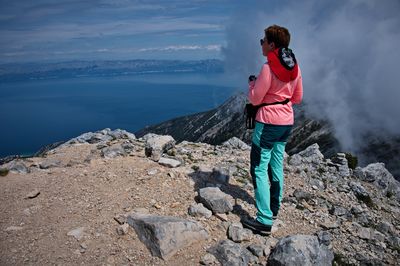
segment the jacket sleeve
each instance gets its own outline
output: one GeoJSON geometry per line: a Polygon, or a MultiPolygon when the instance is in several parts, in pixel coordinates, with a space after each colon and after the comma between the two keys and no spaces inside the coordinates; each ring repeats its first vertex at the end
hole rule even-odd
{"type": "Polygon", "coordinates": [[[249,89],[248,98],[250,103],[254,105],[258,105],[262,103],[262,101],[271,85],[271,73],[270,68],[268,64],[264,64],[262,67],[260,72],[256,80],[249,83],[249,89]]]}
{"type": "Polygon", "coordinates": [[[296,83],[293,94],[290,100],[293,104],[300,104],[302,101],[303,95],[303,91],[302,78],[300,68],[299,69],[299,76],[296,83]]]}

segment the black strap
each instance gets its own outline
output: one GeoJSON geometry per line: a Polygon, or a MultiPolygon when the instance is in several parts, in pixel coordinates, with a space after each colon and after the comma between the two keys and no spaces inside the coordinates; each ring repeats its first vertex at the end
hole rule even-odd
{"type": "Polygon", "coordinates": [[[285,101],[277,102],[269,103],[265,103],[258,105],[257,106],[257,107],[261,107],[271,105],[282,104],[286,104],[291,100],[287,99],[283,100],[285,101]]]}

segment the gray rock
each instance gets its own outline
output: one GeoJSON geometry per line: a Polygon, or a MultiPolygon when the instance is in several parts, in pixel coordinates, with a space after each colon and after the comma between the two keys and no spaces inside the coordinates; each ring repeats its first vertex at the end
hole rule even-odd
{"type": "Polygon", "coordinates": [[[354,193],[356,197],[369,197],[369,193],[367,191],[360,183],[356,182],[350,182],[349,185],[351,189],[354,193]]]}
{"type": "Polygon", "coordinates": [[[17,173],[25,174],[30,173],[30,169],[21,161],[17,160],[13,160],[8,166],[7,168],[10,172],[17,173]]]}
{"type": "Polygon", "coordinates": [[[336,222],[332,222],[326,221],[328,222],[324,222],[320,223],[320,226],[325,229],[329,230],[330,229],[335,229],[339,227],[339,224],[336,222]]]}
{"type": "Polygon", "coordinates": [[[233,137],[223,143],[222,145],[229,148],[245,150],[249,150],[252,148],[237,137],[233,137]]]}
{"type": "Polygon", "coordinates": [[[320,190],[324,190],[325,189],[325,185],[321,180],[313,178],[312,177],[309,181],[309,183],[311,186],[315,186],[316,188],[320,190]]]}
{"type": "Polygon", "coordinates": [[[164,136],[152,134],[153,135],[147,136],[150,134],[147,134],[145,140],[146,141],[145,146],[145,155],[155,161],[157,161],[161,158],[161,154],[164,152],[168,151],[170,149],[175,147],[175,141],[172,137],[168,135],[164,135],[164,136]]]}
{"type": "Polygon", "coordinates": [[[75,229],[74,229],[68,232],[67,235],[68,236],[73,236],[75,239],[80,240],[83,238],[84,234],[84,227],[80,227],[75,229]]]}
{"type": "Polygon", "coordinates": [[[319,149],[319,145],[316,143],[308,147],[304,150],[298,153],[302,158],[302,162],[315,164],[317,165],[323,162],[324,158],[323,154],[321,153],[319,149]]]}
{"type": "Polygon", "coordinates": [[[250,245],[247,248],[252,254],[258,257],[259,257],[263,256],[264,252],[264,247],[262,245],[254,244],[254,243],[250,245]]]}
{"type": "Polygon", "coordinates": [[[118,235],[126,235],[128,232],[129,228],[129,224],[125,223],[120,225],[119,225],[116,230],[118,235]]]}
{"type": "Polygon", "coordinates": [[[207,253],[201,258],[200,263],[200,264],[205,265],[214,265],[219,264],[219,263],[217,259],[213,254],[207,253]]]}
{"type": "Polygon", "coordinates": [[[307,201],[311,200],[313,196],[312,195],[311,193],[304,191],[300,189],[296,189],[293,194],[293,195],[299,202],[303,200],[307,201]]]}
{"type": "Polygon", "coordinates": [[[337,168],[338,171],[341,176],[344,177],[350,176],[350,170],[348,166],[348,161],[346,158],[344,153],[336,153],[338,154],[331,159],[337,168]]]}
{"type": "Polygon", "coordinates": [[[362,171],[364,174],[364,179],[361,180],[368,182],[373,182],[376,180],[380,179],[382,175],[390,175],[390,173],[384,168],[384,164],[382,163],[372,163],[374,164],[370,164],[363,168],[362,171]]]}
{"type": "Polygon", "coordinates": [[[145,142],[151,138],[155,138],[159,136],[161,136],[153,133],[149,133],[145,135],[140,138],[141,140],[145,141],[145,142]]]}
{"type": "Polygon", "coordinates": [[[386,237],[385,236],[385,235],[375,230],[374,229],[372,234],[370,234],[374,237],[372,238],[381,242],[384,242],[386,237]]]}
{"type": "Polygon", "coordinates": [[[295,166],[300,166],[302,163],[302,159],[301,155],[297,154],[293,154],[295,155],[291,156],[288,163],[290,164],[288,165],[295,166]]]}
{"type": "Polygon", "coordinates": [[[396,236],[391,236],[389,237],[388,238],[388,242],[390,245],[392,249],[399,250],[400,248],[400,238],[396,236]]]}
{"type": "Polygon", "coordinates": [[[251,230],[247,229],[244,229],[241,223],[234,223],[230,225],[228,229],[228,237],[235,242],[239,242],[248,241],[251,239],[252,235],[252,234],[251,230]]]}
{"type": "Polygon", "coordinates": [[[317,236],[320,243],[324,245],[329,246],[331,242],[332,238],[331,234],[327,231],[321,231],[317,233],[317,236]]]}
{"type": "Polygon", "coordinates": [[[135,148],[135,146],[131,143],[128,141],[121,144],[121,145],[125,152],[127,153],[131,153],[135,148]]]}
{"type": "Polygon", "coordinates": [[[228,169],[224,167],[221,166],[213,168],[213,171],[211,177],[214,180],[220,183],[229,183],[230,176],[229,169],[228,169]]]}
{"type": "Polygon", "coordinates": [[[136,140],[136,139],[135,135],[131,133],[126,131],[127,130],[115,129],[116,130],[107,132],[107,135],[111,136],[114,139],[125,139],[136,140]]]}
{"type": "Polygon", "coordinates": [[[267,259],[268,258],[270,254],[272,249],[274,249],[276,245],[279,241],[278,239],[271,237],[269,237],[265,242],[264,248],[263,252],[264,250],[264,255],[267,259]]]}
{"type": "Polygon", "coordinates": [[[39,164],[39,167],[42,169],[47,169],[55,167],[57,167],[61,166],[61,161],[56,159],[48,159],[44,161],[39,164]]]}
{"type": "Polygon", "coordinates": [[[368,165],[362,169],[365,175],[365,181],[373,182],[375,186],[381,190],[383,194],[389,193],[395,197],[400,202],[400,183],[394,179],[393,175],[386,169],[384,163],[374,163],[368,165]]]}
{"type": "Polygon", "coordinates": [[[117,143],[109,147],[103,148],[101,151],[103,157],[107,159],[111,159],[120,156],[127,156],[127,154],[124,149],[121,145],[117,143]]]}
{"type": "Polygon", "coordinates": [[[362,225],[366,227],[368,227],[372,225],[373,221],[373,220],[370,214],[366,212],[364,212],[358,215],[357,216],[356,221],[362,225]]]}
{"type": "Polygon", "coordinates": [[[168,259],[176,253],[181,248],[191,245],[192,243],[207,239],[208,235],[207,231],[197,222],[175,217],[165,216],[161,216],[136,213],[128,216],[127,221],[135,230],[140,240],[145,244],[152,254],[163,259],[168,259]]]}
{"type": "Polygon", "coordinates": [[[354,205],[351,209],[351,213],[356,214],[354,215],[358,215],[364,212],[364,211],[361,206],[357,205],[355,207],[354,205]]]}
{"type": "Polygon", "coordinates": [[[361,180],[366,180],[366,177],[361,167],[356,167],[353,172],[353,176],[361,180]]]}
{"type": "Polygon", "coordinates": [[[234,242],[230,240],[222,240],[216,245],[210,248],[208,252],[214,255],[223,266],[247,266],[251,260],[255,260],[251,257],[255,257],[246,249],[242,248],[241,245],[234,242]]]}
{"type": "Polygon", "coordinates": [[[338,171],[340,176],[345,177],[351,176],[350,175],[351,172],[348,166],[346,165],[342,165],[338,167],[338,171]]]}
{"type": "Polygon", "coordinates": [[[199,190],[199,196],[200,200],[204,205],[215,213],[224,213],[229,212],[233,210],[233,206],[231,202],[233,199],[231,196],[223,192],[217,187],[207,187],[199,190]]]}
{"type": "Polygon", "coordinates": [[[376,229],[380,232],[386,235],[392,235],[395,231],[394,226],[390,223],[386,221],[384,221],[378,224],[376,229]]]}
{"type": "Polygon", "coordinates": [[[330,210],[330,214],[337,216],[343,216],[343,215],[347,214],[348,210],[343,207],[339,206],[333,206],[330,210]]]}
{"type": "Polygon", "coordinates": [[[161,157],[158,161],[159,164],[165,166],[172,168],[175,168],[180,166],[181,164],[181,162],[177,160],[169,158],[161,157]]]}
{"type": "Polygon", "coordinates": [[[337,187],[337,191],[340,192],[344,192],[346,193],[350,191],[351,190],[349,186],[345,184],[341,185],[338,185],[337,187]]]}
{"type": "Polygon", "coordinates": [[[271,231],[272,235],[273,234],[279,231],[280,229],[285,227],[285,225],[283,221],[279,219],[276,219],[273,224],[271,231]]]}
{"type": "Polygon", "coordinates": [[[358,236],[362,239],[368,240],[372,238],[372,229],[364,227],[360,227],[357,232],[358,236]]]}
{"type": "Polygon", "coordinates": [[[269,265],[274,265],[281,266],[279,265],[292,266],[290,265],[296,266],[300,265],[304,266],[319,265],[319,266],[326,265],[332,265],[333,260],[334,256],[333,252],[324,245],[320,245],[317,236],[301,235],[295,235],[286,237],[280,240],[273,251],[269,257],[268,262],[269,265]]]}
{"type": "Polygon", "coordinates": [[[108,132],[111,130],[109,129],[103,129],[103,130],[95,132],[96,133],[90,132],[88,132],[81,135],[66,142],[66,144],[85,143],[85,142],[88,143],[92,144],[102,142],[107,142],[112,140],[114,138],[110,136],[109,137],[108,132]]]}
{"type": "Polygon", "coordinates": [[[207,219],[211,217],[212,216],[212,212],[209,209],[205,208],[203,204],[201,203],[197,203],[199,204],[191,204],[188,210],[189,215],[197,217],[206,217],[207,219]]]}

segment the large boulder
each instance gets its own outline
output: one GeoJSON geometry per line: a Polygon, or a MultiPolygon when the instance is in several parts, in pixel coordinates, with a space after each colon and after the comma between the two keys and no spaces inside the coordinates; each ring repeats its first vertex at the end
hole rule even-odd
{"type": "Polygon", "coordinates": [[[30,169],[21,161],[17,160],[13,160],[15,161],[10,162],[7,168],[10,172],[17,173],[25,174],[30,173],[30,169]]]}
{"type": "Polygon", "coordinates": [[[305,149],[297,154],[293,155],[289,162],[289,164],[290,164],[294,166],[298,166],[303,163],[310,164],[318,165],[323,162],[324,158],[323,154],[321,153],[319,149],[319,144],[315,143],[305,149]]]}
{"type": "Polygon", "coordinates": [[[229,212],[233,210],[232,200],[233,200],[232,196],[229,195],[223,192],[217,187],[207,187],[199,190],[199,196],[200,200],[204,205],[215,213],[225,213],[229,212]]]}
{"type": "Polygon", "coordinates": [[[400,202],[400,184],[393,176],[385,167],[384,163],[374,163],[368,165],[362,169],[363,174],[359,175],[364,181],[371,182],[379,189],[384,193],[382,194],[388,194],[394,196],[400,202]]]}
{"type": "Polygon", "coordinates": [[[162,153],[167,151],[175,146],[175,141],[172,136],[166,135],[160,135],[152,134],[149,136],[144,136],[143,139],[145,139],[146,143],[145,144],[145,155],[155,161],[158,161],[161,157],[162,153]]]}
{"type": "Polygon", "coordinates": [[[328,247],[324,245],[319,243],[317,236],[303,235],[295,235],[283,238],[279,241],[269,257],[268,262],[269,265],[284,266],[299,266],[297,265],[305,266],[320,265],[318,266],[331,265],[334,258],[334,255],[332,251],[328,249],[328,247]]]}
{"type": "Polygon", "coordinates": [[[109,131],[107,134],[113,138],[116,139],[123,139],[136,140],[136,136],[133,134],[125,130],[117,129],[113,130],[115,131],[109,131]]]}
{"type": "Polygon", "coordinates": [[[125,150],[122,146],[122,145],[118,143],[108,147],[106,147],[102,149],[102,156],[107,159],[116,158],[114,157],[121,156],[127,156],[127,154],[125,150]]]}
{"type": "Polygon", "coordinates": [[[127,216],[127,223],[134,228],[140,240],[145,244],[152,254],[166,260],[173,256],[179,249],[190,245],[195,242],[207,239],[208,235],[207,231],[197,222],[183,219],[182,218],[167,216],[161,216],[139,213],[135,213],[127,216]]]}
{"type": "Polygon", "coordinates": [[[223,266],[247,266],[250,262],[258,260],[249,250],[244,248],[240,245],[230,240],[222,240],[216,245],[210,248],[208,252],[214,255],[221,264],[223,266]]]}
{"type": "Polygon", "coordinates": [[[57,159],[47,159],[45,160],[39,164],[39,167],[42,169],[47,169],[56,167],[60,167],[61,165],[61,161],[57,159]]]}

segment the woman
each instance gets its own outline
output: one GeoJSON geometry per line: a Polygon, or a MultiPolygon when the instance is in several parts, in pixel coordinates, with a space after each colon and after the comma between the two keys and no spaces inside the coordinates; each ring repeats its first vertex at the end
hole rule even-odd
{"type": "Polygon", "coordinates": [[[283,195],[284,178],[283,173],[283,164],[286,141],[290,134],[294,121],[292,104],[301,104],[303,93],[301,72],[294,55],[289,48],[290,34],[286,28],[274,25],[265,29],[265,37],[260,40],[262,48],[263,55],[267,57],[268,62],[263,65],[257,79],[249,77],[249,100],[254,106],[263,103],[276,103],[274,104],[258,108],[255,127],[252,138],[251,159],[250,170],[254,186],[257,214],[255,219],[246,219],[242,221],[244,226],[264,235],[270,234],[273,222],[278,213],[283,195]],[[286,98],[290,100],[285,102],[286,98]]]}

